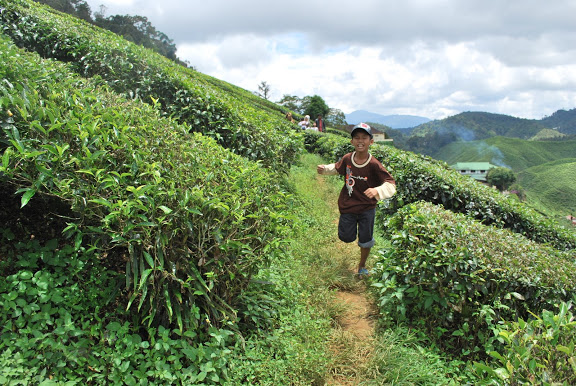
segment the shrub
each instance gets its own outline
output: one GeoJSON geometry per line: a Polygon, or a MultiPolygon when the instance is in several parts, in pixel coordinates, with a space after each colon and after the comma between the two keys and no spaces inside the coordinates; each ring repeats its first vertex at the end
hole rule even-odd
{"type": "Polygon", "coordinates": [[[131,324],[122,310],[117,308],[122,280],[121,276],[103,266],[101,259],[81,246],[79,249],[54,238],[42,244],[35,240],[15,241],[13,232],[6,228],[0,228],[0,238],[3,261],[14,274],[0,277],[0,384],[36,384],[62,382],[69,384],[131,384],[218,383],[227,376],[226,365],[229,352],[225,347],[231,332],[210,328],[209,335],[200,338],[195,331],[189,330],[184,333],[163,328],[142,328],[137,324],[131,324]]]}
{"type": "Polygon", "coordinates": [[[386,228],[391,238],[392,246],[381,258],[376,267],[375,285],[379,290],[380,306],[397,318],[419,323],[443,347],[457,354],[468,356],[480,356],[496,342],[494,336],[498,324],[504,321],[528,317],[531,312],[538,312],[559,302],[569,300],[575,294],[576,272],[576,262],[572,253],[558,251],[546,246],[540,245],[510,231],[486,226],[461,214],[456,214],[428,203],[420,202],[403,207],[387,221],[386,228]]]}
{"type": "Polygon", "coordinates": [[[0,75],[0,120],[1,182],[21,196],[21,206],[25,206],[36,196],[55,196],[73,212],[63,233],[78,245],[84,246],[125,270],[126,284],[132,289],[126,307],[137,309],[147,324],[193,328],[208,327],[205,320],[218,324],[235,317],[230,302],[246,285],[255,272],[281,251],[286,223],[284,196],[274,177],[260,166],[218,146],[215,141],[197,133],[189,134],[188,128],[160,116],[153,107],[116,96],[107,89],[73,75],[63,66],[16,49],[4,40],[0,40],[0,75]]]}
{"type": "Polygon", "coordinates": [[[576,332],[576,321],[571,311],[572,303],[561,302],[557,311],[543,310],[540,315],[535,315],[527,320],[520,319],[516,321],[508,322],[499,330],[499,335],[504,342],[504,347],[500,350],[490,352],[490,362],[475,362],[476,372],[484,382],[494,381],[509,384],[576,384],[576,354],[575,350],[576,332]]]}

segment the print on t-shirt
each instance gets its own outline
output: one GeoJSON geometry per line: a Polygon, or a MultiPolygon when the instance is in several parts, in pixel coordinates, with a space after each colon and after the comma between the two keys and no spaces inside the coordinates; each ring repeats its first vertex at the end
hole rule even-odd
{"type": "Polygon", "coordinates": [[[367,177],[354,176],[352,173],[351,166],[347,164],[346,169],[346,185],[348,192],[348,196],[352,196],[353,191],[353,187],[355,184],[355,179],[357,179],[367,181],[367,177]]]}

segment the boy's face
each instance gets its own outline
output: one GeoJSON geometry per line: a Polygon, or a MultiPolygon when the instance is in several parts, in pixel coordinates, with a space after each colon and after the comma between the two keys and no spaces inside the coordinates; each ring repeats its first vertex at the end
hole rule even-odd
{"type": "Polygon", "coordinates": [[[354,135],[351,140],[351,144],[355,147],[356,152],[363,152],[368,151],[369,146],[373,143],[373,139],[368,134],[364,132],[359,130],[360,131],[355,132],[354,135]]]}

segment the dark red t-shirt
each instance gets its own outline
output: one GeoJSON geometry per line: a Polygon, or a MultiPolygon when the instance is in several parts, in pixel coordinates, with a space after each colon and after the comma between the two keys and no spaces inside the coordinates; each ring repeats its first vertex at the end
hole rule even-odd
{"type": "Polygon", "coordinates": [[[338,203],[340,213],[360,213],[376,207],[377,202],[377,198],[368,198],[364,193],[366,189],[378,187],[386,182],[391,183],[395,185],[395,180],[379,161],[371,155],[364,164],[359,165],[354,162],[354,153],[347,154],[334,165],[339,174],[345,176],[345,184],[340,193],[338,203]]]}

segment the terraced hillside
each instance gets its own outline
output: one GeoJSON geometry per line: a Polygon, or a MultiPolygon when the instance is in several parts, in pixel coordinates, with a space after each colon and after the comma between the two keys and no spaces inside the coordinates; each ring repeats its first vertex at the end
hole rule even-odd
{"type": "MultiPolygon", "coordinates": [[[[284,177],[305,150],[322,155],[328,161],[335,160],[351,149],[348,138],[324,133],[301,133],[284,120],[279,107],[232,85],[179,66],[151,52],[87,24],[27,0],[0,0],[0,152],[0,192],[4,200],[0,213],[0,326],[0,381],[32,383],[55,381],[83,384],[126,383],[225,383],[233,366],[232,354],[246,350],[248,336],[274,332],[295,306],[304,314],[310,300],[300,298],[304,288],[283,286],[257,276],[272,265],[283,267],[292,237],[306,225],[293,214],[299,200],[284,177]]],[[[387,165],[397,181],[398,195],[378,207],[378,229],[391,239],[388,249],[375,257],[374,287],[378,289],[382,315],[422,328],[446,354],[464,362],[485,361],[483,372],[495,365],[486,353],[489,348],[507,354],[505,343],[493,337],[493,330],[571,299],[575,292],[572,268],[576,234],[536,212],[450,170],[445,163],[386,146],[374,145],[372,152],[387,165]],[[406,309],[422,309],[423,313],[405,313],[406,309]],[[419,275],[428,278],[422,282],[412,281],[419,275]]],[[[314,350],[294,354],[289,346],[266,340],[258,349],[317,384],[325,378],[314,350]]],[[[291,337],[307,333],[296,329],[282,332],[291,337]]],[[[316,343],[303,338],[302,350],[316,343]]],[[[276,283],[285,283],[285,275],[277,274],[276,283]]]]}

